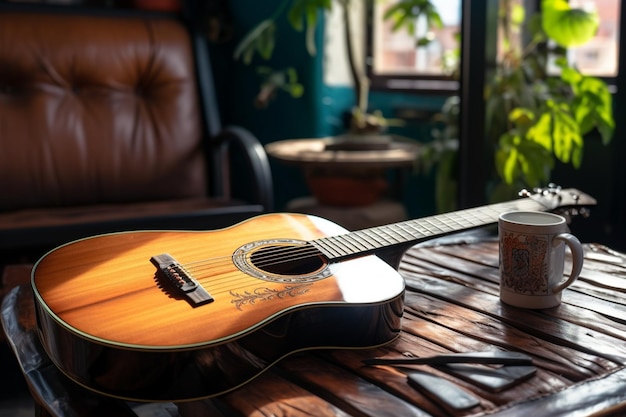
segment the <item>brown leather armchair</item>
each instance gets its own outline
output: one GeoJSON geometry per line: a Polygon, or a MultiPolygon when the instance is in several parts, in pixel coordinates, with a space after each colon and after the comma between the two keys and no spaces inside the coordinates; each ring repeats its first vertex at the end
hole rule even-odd
{"type": "Polygon", "coordinates": [[[133,229],[208,229],[224,227],[260,213],[272,210],[272,180],[268,161],[262,146],[249,132],[239,127],[222,128],[215,98],[207,43],[200,30],[181,16],[125,11],[99,11],[95,13],[64,7],[47,7],[5,3],[0,6],[0,191],[0,252],[22,252],[24,248],[45,248],[94,234],[133,229]],[[247,182],[256,194],[241,201],[231,195],[229,158],[235,151],[246,167],[236,170],[239,175],[249,175],[247,182]]]}

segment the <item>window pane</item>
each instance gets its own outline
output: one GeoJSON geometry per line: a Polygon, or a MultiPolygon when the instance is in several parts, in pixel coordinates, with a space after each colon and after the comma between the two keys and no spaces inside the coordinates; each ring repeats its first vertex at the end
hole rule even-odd
{"type": "Polygon", "coordinates": [[[433,1],[443,21],[443,28],[429,31],[424,18],[416,22],[416,33],[414,37],[403,28],[393,33],[391,21],[383,21],[383,16],[386,10],[399,0],[381,0],[374,3],[374,16],[375,28],[373,38],[373,72],[378,75],[416,75],[441,76],[446,75],[444,69],[445,60],[459,47],[456,37],[460,30],[461,0],[437,0],[433,1]],[[429,45],[417,48],[416,43],[417,39],[427,36],[433,40],[429,45]]]}
{"type": "Polygon", "coordinates": [[[597,10],[600,20],[600,25],[596,37],[586,44],[580,47],[568,49],[568,57],[578,68],[584,74],[603,77],[613,77],[617,76],[618,66],[617,62],[618,58],[620,0],[569,0],[572,7],[582,8],[586,10],[597,10]]]}

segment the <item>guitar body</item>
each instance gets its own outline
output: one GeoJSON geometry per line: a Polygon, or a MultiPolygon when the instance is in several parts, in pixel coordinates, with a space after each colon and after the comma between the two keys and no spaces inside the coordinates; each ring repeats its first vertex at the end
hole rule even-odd
{"type": "Polygon", "coordinates": [[[143,401],[181,401],[210,397],[227,392],[254,378],[284,356],[305,349],[371,347],[391,342],[400,332],[404,289],[404,282],[398,272],[377,257],[370,255],[333,263],[321,255],[304,263],[293,257],[293,251],[283,255],[282,248],[299,251],[307,241],[347,232],[333,223],[313,216],[293,214],[269,214],[254,218],[229,228],[213,231],[149,231],[108,234],[69,243],[46,254],[35,266],[32,279],[40,337],[48,354],[57,367],[76,382],[94,391],[120,398],[143,401]],[[212,299],[195,304],[162,277],[151,258],[168,253],[212,299]],[[282,262],[266,267],[265,256],[270,252],[282,262]]]}

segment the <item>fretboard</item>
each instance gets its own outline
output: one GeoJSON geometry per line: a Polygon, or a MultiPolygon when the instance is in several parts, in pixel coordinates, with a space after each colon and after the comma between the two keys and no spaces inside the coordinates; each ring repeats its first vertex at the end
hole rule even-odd
{"type": "Polygon", "coordinates": [[[546,211],[545,207],[538,202],[531,199],[522,199],[513,201],[457,211],[388,225],[370,228],[344,234],[317,239],[310,242],[329,259],[333,260],[353,257],[369,253],[374,253],[380,250],[396,246],[405,246],[426,240],[460,231],[467,230],[496,223],[500,214],[512,210],[525,210],[546,211]]]}

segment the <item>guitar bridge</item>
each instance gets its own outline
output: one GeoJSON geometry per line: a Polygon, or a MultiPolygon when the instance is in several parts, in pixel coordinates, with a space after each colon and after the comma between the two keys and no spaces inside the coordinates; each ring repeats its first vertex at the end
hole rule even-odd
{"type": "Polygon", "coordinates": [[[151,263],[156,266],[161,275],[178,290],[181,295],[193,306],[200,306],[214,301],[214,299],[170,254],[161,254],[150,258],[151,263]]]}

